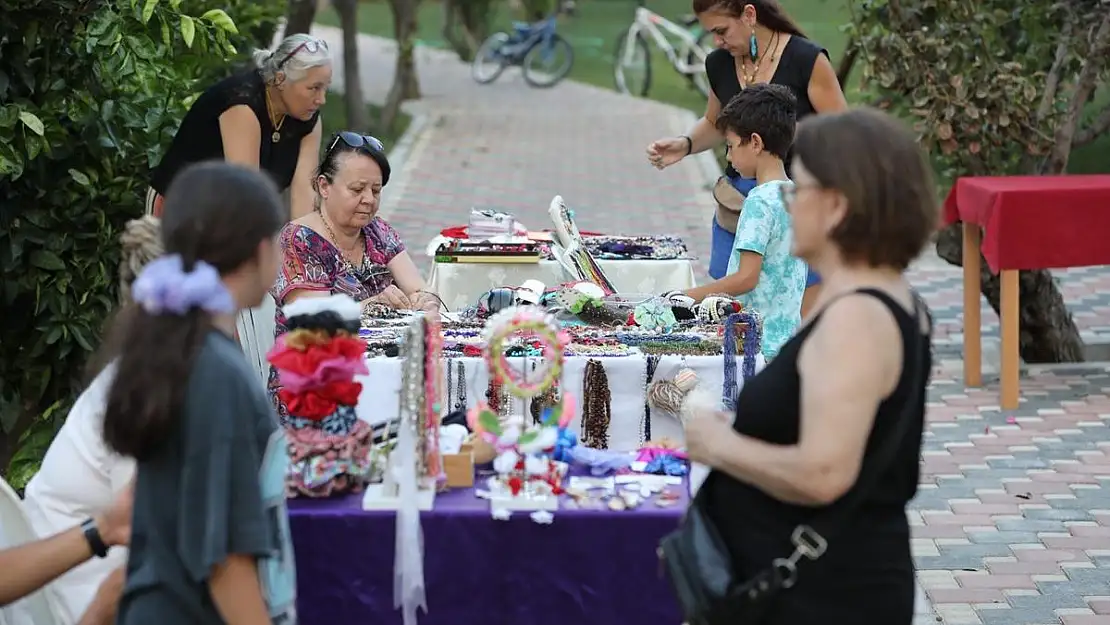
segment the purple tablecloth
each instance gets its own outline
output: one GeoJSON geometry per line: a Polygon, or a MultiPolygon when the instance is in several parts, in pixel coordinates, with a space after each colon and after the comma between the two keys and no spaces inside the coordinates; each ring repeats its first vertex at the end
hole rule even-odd
{"type": "MultiPolygon", "coordinates": [[[[420,613],[420,625],[678,625],[682,619],[668,582],[662,576],[655,550],[661,537],[676,528],[687,501],[663,509],[650,502],[630,511],[559,509],[551,525],[536,525],[526,512],[516,512],[509,521],[491,520],[488,502],[475,497],[472,490],[457,490],[437,496],[434,511],[421,513],[425,544],[425,579],[428,613],[420,613]]],[[[300,625],[384,625],[402,622],[393,604],[393,577],[395,517],[392,511],[362,511],[361,495],[329,500],[296,500],[288,503],[297,564],[300,625]]]]}

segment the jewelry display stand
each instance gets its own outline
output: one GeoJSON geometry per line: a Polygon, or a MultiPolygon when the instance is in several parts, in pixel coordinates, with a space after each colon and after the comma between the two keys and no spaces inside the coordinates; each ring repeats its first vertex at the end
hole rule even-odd
{"type": "Polygon", "coordinates": [[[399,510],[405,502],[404,483],[415,483],[414,497],[418,511],[433,510],[440,470],[438,446],[438,431],[441,407],[438,401],[441,375],[439,364],[441,334],[438,323],[432,322],[423,314],[415,314],[411,320],[401,347],[402,371],[402,383],[400,399],[400,425],[395,441],[386,440],[383,445],[393,445],[382,452],[388,453],[382,483],[367,485],[361,506],[366,510],[399,510]]]}
{"type": "MultiPolygon", "coordinates": [[[[490,500],[490,508],[495,517],[515,511],[553,511],[558,509],[566,467],[551,458],[550,451],[558,440],[560,429],[567,426],[573,414],[572,398],[565,392],[561,399],[545,409],[537,424],[522,414],[500,415],[483,401],[467,415],[473,431],[501,452],[493,461],[496,474],[485,481],[488,490],[480,495],[490,500]]],[[[542,309],[530,306],[520,306],[503,310],[488,320],[484,331],[485,355],[492,379],[497,380],[510,395],[522,400],[526,413],[532,400],[555,387],[561,376],[565,346],[569,339],[552,316],[542,309]],[[542,345],[542,366],[530,381],[511,366],[507,357],[512,337],[522,334],[542,345]]]]}
{"type": "Polygon", "coordinates": [[[591,282],[601,287],[606,294],[616,293],[616,289],[586,248],[583,239],[572,214],[561,196],[555,196],[549,206],[549,214],[554,226],[553,243],[551,247],[553,255],[568,276],[573,280],[591,282]]]}

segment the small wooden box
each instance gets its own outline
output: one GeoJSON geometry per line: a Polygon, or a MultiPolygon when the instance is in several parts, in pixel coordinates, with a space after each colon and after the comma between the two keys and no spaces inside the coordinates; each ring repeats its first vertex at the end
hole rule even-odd
{"type": "Polygon", "coordinates": [[[450,488],[469,488],[474,486],[474,478],[475,468],[473,454],[473,446],[469,443],[464,443],[459,454],[444,455],[442,459],[446,478],[446,485],[450,488]]]}

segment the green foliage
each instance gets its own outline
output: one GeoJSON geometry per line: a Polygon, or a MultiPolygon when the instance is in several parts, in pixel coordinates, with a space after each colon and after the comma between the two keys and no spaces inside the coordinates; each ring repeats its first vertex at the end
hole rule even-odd
{"type": "Polygon", "coordinates": [[[878,98],[878,104],[911,122],[936,161],[941,179],[949,181],[959,175],[1003,175],[1039,171],[1056,144],[1056,130],[1068,120],[1065,112],[1075,93],[1073,81],[1082,62],[1091,54],[1089,33],[1082,29],[1098,21],[1095,4],[1074,0],[1052,3],[1014,3],[1009,0],[982,0],[971,3],[960,0],[852,0],[849,32],[861,42],[867,82],[878,98]],[[1058,27],[1071,19],[1076,28],[1072,33],[1058,27]],[[1051,75],[1059,79],[1060,89],[1053,89],[1051,75]]]}
{"type": "Polygon", "coordinates": [[[219,3],[201,0],[0,0],[0,145],[0,306],[5,312],[0,331],[0,468],[10,462],[9,481],[18,488],[29,477],[72,402],[88,354],[94,349],[117,297],[118,236],[125,222],[140,215],[150,173],[202,85],[198,79],[225,73],[239,46],[246,52],[282,12],[284,2],[241,0],[219,3]]]}

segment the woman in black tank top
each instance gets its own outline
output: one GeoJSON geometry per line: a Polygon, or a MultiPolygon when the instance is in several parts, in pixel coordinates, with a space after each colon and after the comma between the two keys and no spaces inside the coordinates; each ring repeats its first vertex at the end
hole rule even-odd
{"type": "Polygon", "coordinates": [[[260,169],[273,180],[281,191],[290,190],[291,217],[295,219],[311,213],[315,198],[313,182],[320,149],[322,128],[319,114],[332,78],[332,61],[327,45],[323,40],[307,34],[295,34],[284,39],[274,51],[260,50],[254,55],[255,67],[231,76],[209,87],[196,100],[183,120],[169,148],[152,174],[146,201],[146,213],[160,217],[164,194],[178,173],[192,163],[208,160],[224,160],[260,169]]]}
{"type": "MultiPolygon", "coordinates": [[[[679,161],[686,156],[714,148],[722,143],[723,137],[715,128],[716,120],[722,108],[745,86],[758,83],[780,84],[792,90],[798,102],[797,118],[799,122],[811,114],[842,111],[848,107],[826,50],[809,40],[775,0],[693,0],[693,9],[703,27],[714,36],[716,49],[707,56],[705,64],[708,79],[711,87],[705,115],[698,121],[687,136],[658,140],[648,147],[648,156],[653,165],[661,169],[679,161]]],[[[738,207],[719,206],[712,222],[712,239],[709,273],[712,278],[719,279],[725,276],[734,241],[738,207]]],[[[726,179],[744,197],[754,185],[754,180],[742,178],[730,165],[725,172],[726,179]]],[[[816,294],[816,289],[807,288],[802,313],[804,318],[816,294]]],[[[815,273],[807,283],[808,287],[818,283],[815,273]]]]}
{"type": "Polygon", "coordinates": [[[732,556],[737,580],[746,580],[794,550],[790,535],[799,525],[821,525],[830,515],[843,515],[833,532],[826,531],[827,549],[817,560],[803,560],[797,567],[796,585],[777,594],[762,625],[874,624],[911,625],[914,609],[914,572],[905,507],[917,491],[927,383],[932,364],[928,315],[904,279],[903,272],[923,248],[939,219],[930,165],[911,132],[894,118],[870,108],[814,117],[799,125],[792,168],[793,185],[782,193],[795,223],[794,253],[813,265],[826,278],[815,313],[761,373],[743,385],[734,415],[702,414],[687,422],[686,441],[691,458],[713,467],[698,496],[732,556]]]}

